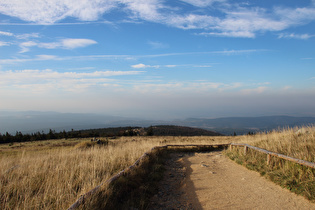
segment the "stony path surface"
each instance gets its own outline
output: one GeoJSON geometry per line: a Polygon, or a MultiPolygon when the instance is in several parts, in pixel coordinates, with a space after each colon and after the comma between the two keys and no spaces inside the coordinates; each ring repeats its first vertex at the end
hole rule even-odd
{"type": "Polygon", "coordinates": [[[165,179],[160,184],[159,193],[152,198],[150,209],[269,209],[315,209],[315,204],[308,201],[304,198],[284,189],[261,176],[257,172],[251,171],[235,163],[224,156],[219,152],[213,152],[209,153],[173,153],[166,165],[165,179]]]}

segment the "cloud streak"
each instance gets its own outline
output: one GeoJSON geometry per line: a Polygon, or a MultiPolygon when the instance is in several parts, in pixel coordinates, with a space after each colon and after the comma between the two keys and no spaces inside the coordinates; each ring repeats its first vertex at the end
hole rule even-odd
{"type": "MultiPolygon", "coordinates": [[[[104,14],[109,14],[114,10],[120,10],[124,12],[123,19],[131,21],[141,20],[158,23],[186,30],[203,30],[199,35],[212,36],[233,37],[254,38],[259,34],[271,31],[279,32],[294,26],[307,24],[315,19],[315,8],[313,3],[307,7],[296,8],[284,7],[276,7],[269,9],[246,5],[246,6],[226,0],[181,0],[192,7],[183,13],[179,13],[176,11],[183,11],[180,4],[167,4],[167,2],[160,0],[92,0],[88,1],[84,0],[70,0],[66,1],[60,0],[51,1],[47,0],[40,1],[34,0],[25,1],[13,0],[2,0],[0,4],[0,13],[11,16],[17,17],[27,22],[42,24],[52,24],[59,23],[68,17],[73,17],[81,21],[99,21],[104,14]],[[218,12],[222,15],[212,15],[215,13],[209,13],[205,10],[201,10],[197,13],[195,9],[209,7],[213,10],[218,12]],[[211,6],[216,3],[216,7],[211,6]]],[[[159,45],[159,43],[153,43],[153,45],[159,45]]]]}
{"type": "Polygon", "coordinates": [[[12,89],[16,89],[25,91],[36,92],[39,90],[48,94],[51,91],[58,89],[65,91],[72,91],[79,92],[85,89],[96,86],[101,87],[105,87],[109,85],[109,84],[114,86],[115,79],[112,79],[112,77],[120,77],[127,76],[136,75],[144,73],[144,71],[105,71],[83,72],[59,72],[49,69],[44,70],[27,70],[5,71],[0,72],[0,79],[1,89],[6,89],[10,92],[12,89]]]}
{"type": "MultiPolygon", "coordinates": [[[[269,51],[265,49],[246,49],[244,50],[230,50],[216,51],[196,52],[174,53],[157,54],[135,55],[130,54],[130,55],[109,54],[107,55],[96,55],[74,56],[63,56],[65,57],[50,55],[39,55],[34,58],[22,58],[4,59],[0,59],[0,64],[8,64],[28,62],[39,61],[44,60],[42,59],[49,60],[81,60],[79,61],[86,60],[109,59],[121,59],[125,60],[145,58],[164,57],[176,56],[191,55],[196,55],[209,54],[220,55],[224,56],[241,55],[255,53],[269,51]]],[[[38,46],[38,43],[30,41],[31,42],[26,42],[25,47],[27,51],[29,46],[38,46]]],[[[134,64],[139,66],[134,67],[145,67],[145,64],[134,64]]],[[[174,67],[179,65],[165,65],[165,67],[174,67]]],[[[151,67],[157,67],[156,65],[151,67]]]]}
{"type": "Polygon", "coordinates": [[[67,38],[69,39],[63,39],[57,42],[44,43],[42,42],[29,41],[21,43],[18,45],[22,48],[21,49],[20,53],[24,53],[29,51],[31,47],[36,47],[48,49],[73,49],[86,47],[90,45],[97,44],[97,42],[93,40],[89,39],[73,39],[67,38]]]}
{"type": "Polygon", "coordinates": [[[0,35],[3,36],[14,36],[14,34],[9,32],[1,31],[0,30],[0,35]]]}
{"type": "Polygon", "coordinates": [[[155,66],[150,65],[146,65],[141,63],[139,64],[131,65],[131,67],[136,69],[147,68],[158,68],[161,66],[157,65],[153,65],[155,66]]]}
{"type": "Polygon", "coordinates": [[[282,33],[280,34],[279,34],[278,38],[281,39],[281,38],[290,39],[300,39],[305,40],[309,39],[313,37],[315,37],[315,35],[306,34],[302,34],[288,33],[282,33]]]}
{"type": "Polygon", "coordinates": [[[261,93],[267,90],[266,86],[270,83],[257,84],[229,83],[202,81],[184,81],[165,82],[158,80],[146,80],[145,77],[134,80],[129,76],[138,75],[145,75],[146,71],[109,71],[77,72],[60,72],[49,69],[43,70],[39,70],[25,69],[27,70],[4,71],[0,71],[0,83],[1,89],[10,91],[13,89],[17,89],[25,91],[29,89],[32,93],[38,87],[46,87],[47,94],[51,91],[57,89],[62,89],[65,91],[75,91],[75,86],[80,88],[76,90],[78,93],[84,89],[93,88],[95,89],[109,86],[110,84],[113,88],[116,84],[116,91],[120,91],[138,93],[179,94],[190,93],[208,93],[209,91],[220,92],[240,91],[245,94],[261,93]]]}
{"type": "Polygon", "coordinates": [[[11,44],[7,42],[0,41],[0,47],[5,46],[9,46],[11,44]]]}

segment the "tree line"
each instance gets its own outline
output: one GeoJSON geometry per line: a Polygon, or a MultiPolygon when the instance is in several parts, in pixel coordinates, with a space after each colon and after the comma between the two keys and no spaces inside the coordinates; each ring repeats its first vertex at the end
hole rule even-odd
{"type": "Polygon", "coordinates": [[[55,130],[50,129],[48,133],[41,132],[37,132],[28,134],[24,134],[21,132],[17,131],[15,135],[13,135],[7,132],[4,134],[0,134],[0,144],[5,143],[21,142],[34,141],[44,140],[59,139],[78,138],[103,137],[136,136],[199,136],[221,136],[222,134],[216,132],[210,131],[204,129],[187,127],[183,126],[165,125],[159,125],[157,126],[150,126],[146,128],[136,127],[121,127],[105,128],[82,130],[76,130],[56,132],[55,130]]]}
{"type": "Polygon", "coordinates": [[[78,138],[101,137],[127,136],[134,136],[139,134],[135,130],[139,127],[118,127],[116,128],[105,128],[99,129],[79,130],[77,131],[72,129],[71,131],[66,131],[64,130],[60,132],[56,132],[55,130],[50,129],[48,133],[44,133],[44,131],[24,134],[18,130],[15,134],[11,134],[7,132],[4,134],[0,134],[0,144],[7,143],[19,142],[36,141],[44,140],[59,139],[78,138]]]}

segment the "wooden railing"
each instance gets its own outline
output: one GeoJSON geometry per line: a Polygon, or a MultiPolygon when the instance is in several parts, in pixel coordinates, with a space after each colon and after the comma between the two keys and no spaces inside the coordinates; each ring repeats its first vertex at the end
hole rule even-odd
{"type": "Polygon", "coordinates": [[[232,143],[231,142],[230,147],[235,146],[240,146],[244,147],[244,154],[246,155],[248,148],[267,154],[267,165],[269,165],[271,157],[272,156],[274,156],[283,159],[293,162],[298,163],[298,164],[313,168],[315,169],[315,163],[299,159],[291,157],[281,154],[273,152],[263,149],[246,144],[232,143]]]}

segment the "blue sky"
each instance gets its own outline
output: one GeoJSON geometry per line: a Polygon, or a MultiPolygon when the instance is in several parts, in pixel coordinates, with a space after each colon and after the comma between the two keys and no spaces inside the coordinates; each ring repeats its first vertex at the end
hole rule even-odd
{"type": "Polygon", "coordinates": [[[94,113],[146,118],[165,119],[192,117],[256,116],[281,114],[299,116],[315,116],[315,1],[307,0],[251,1],[217,0],[42,0],[1,0],[0,5],[0,110],[24,110],[94,113]]]}

